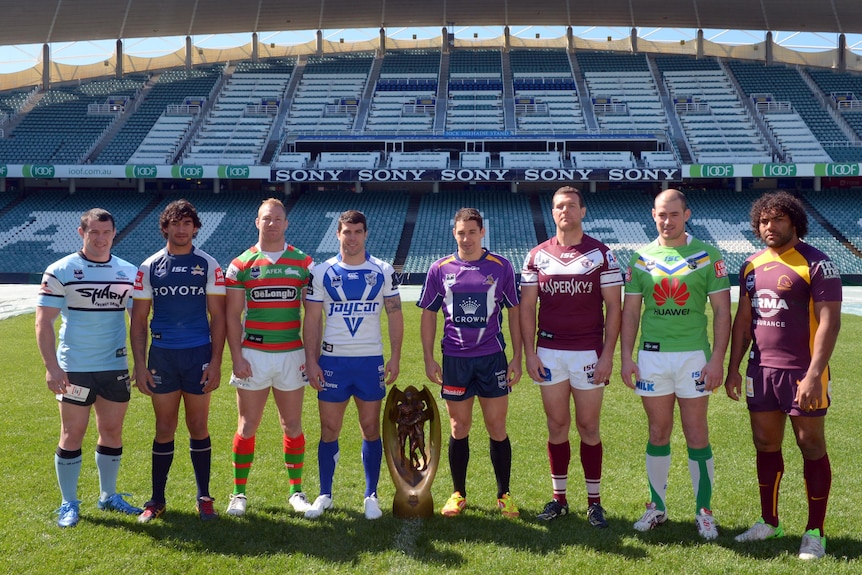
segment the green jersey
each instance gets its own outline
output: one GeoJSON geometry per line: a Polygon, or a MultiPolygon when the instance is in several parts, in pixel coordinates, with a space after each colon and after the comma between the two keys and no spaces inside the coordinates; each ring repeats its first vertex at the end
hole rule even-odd
{"type": "Polygon", "coordinates": [[[707,331],[706,303],[709,295],[731,289],[725,263],[719,251],[701,241],[687,235],[687,244],[677,247],[666,247],[659,245],[657,240],[640,249],[632,256],[626,275],[625,294],[642,295],[644,306],[641,322],[640,350],[676,352],[703,350],[708,360],[711,354],[707,331]]]}

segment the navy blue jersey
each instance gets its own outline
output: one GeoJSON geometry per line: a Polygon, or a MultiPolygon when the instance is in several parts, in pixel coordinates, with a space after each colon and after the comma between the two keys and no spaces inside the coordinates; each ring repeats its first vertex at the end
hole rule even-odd
{"type": "Polygon", "coordinates": [[[181,349],[201,346],[211,342],[207,309],[207,295],[225,295],[224,274],[215,259],[198,248],[194,248],[190,254],[174,255],[163,249],[146,259],[139,268],[135,282],[133,296],[135,300],[152,300],[153,311],[150,325],[153,347],[181,349]]]}

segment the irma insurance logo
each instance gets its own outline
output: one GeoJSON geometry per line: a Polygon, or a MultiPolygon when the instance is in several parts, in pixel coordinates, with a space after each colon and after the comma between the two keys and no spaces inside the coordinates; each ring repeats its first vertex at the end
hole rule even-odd
{"type": "Polygon", "coordinates": [[[24,177],[41,178],[52,179],[55,175],[55,167],[52,165],[24,165],[22,172],[24,177]]]}
{"type": "Polygon", "coordinates": [[[700,165],[692,165],[690,171],[690,177],[697,178],[728,178],[734,176],[734,166],[731,164],[702,164],[700,165]]]}
{"type": "Polygon", "coordinates": [[[202,178],[204,173],[203,166],[195,165],[173,165],[171,171],[171,175],[173,178],[192,179],[202,178]]]}
{"type": "Polygon", "coordinates": [[[829,164],[815,164],[814,176],[838,177],[860,176],[860,163],[831,163],[829,164]]]}

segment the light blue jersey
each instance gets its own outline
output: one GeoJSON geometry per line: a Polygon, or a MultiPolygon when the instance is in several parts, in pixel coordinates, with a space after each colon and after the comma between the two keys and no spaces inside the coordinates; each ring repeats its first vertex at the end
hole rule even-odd
{"type": "Polygon", "coordinates": [[[126,326],[125,312],[132,306],[132,289],[137,268],[128,262],[113,256],[105,263],[90,261],[79,252],[65,257],[49,266],[44,273],[37,299],[37,306],[60,308],[61,320],[57,357],[60,367],[67,372],[97,372],[127,369],[126,326]]]}
{"type": "Polygon", "coordinates": [[[390,264],[366,254],[366,259],[361,265],[349,265],[342,262],[340,254],[313,267],[311,280],[305,297],[309,301],[323,303],[326,322],[321,351],[323,355],[349,356],[358,357],[381,356],[383,352],[380,317],[384,307],[384,298],[399,296],[398,285],[394,270],[390,264]]]}

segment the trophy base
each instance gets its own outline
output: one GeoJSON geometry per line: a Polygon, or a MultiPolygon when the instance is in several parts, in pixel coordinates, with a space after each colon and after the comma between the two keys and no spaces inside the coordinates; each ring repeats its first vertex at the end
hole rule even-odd
{"type": "Polygon", "coordinates": [[[397,491],[393,499],[393,516],[401,518],[425,518],[434,516],[434,509],[433,498],[430,492],[411,490],[405,491],[397,491]]]}

